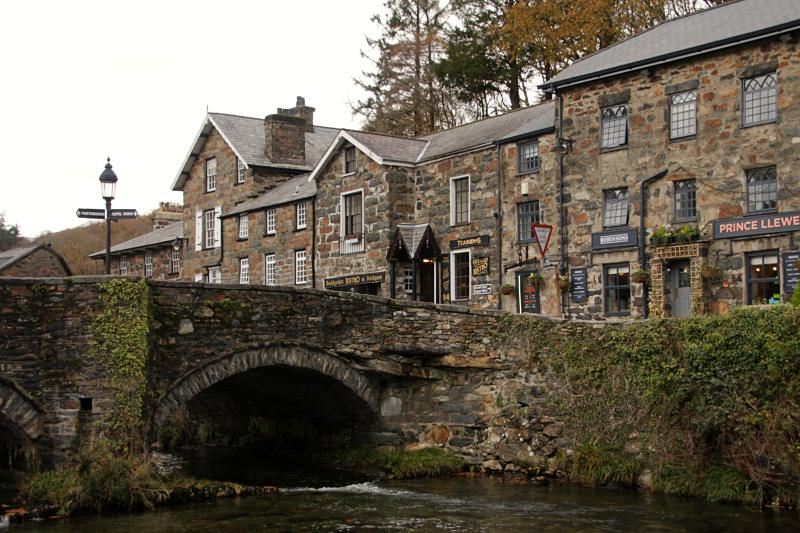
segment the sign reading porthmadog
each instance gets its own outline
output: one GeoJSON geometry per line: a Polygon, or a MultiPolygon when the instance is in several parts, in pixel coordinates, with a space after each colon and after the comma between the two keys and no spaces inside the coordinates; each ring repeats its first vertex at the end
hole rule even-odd
{"type": "Polygon", "coordinates": [[[451,250],[463,248],[482,246],[488,246],[491,238],[487,235],[476,236],[456,239],[450,241],[449,244],[451,250]]]}
{"type": "Polygon", "coordinates": [[[490,257],[472,257],[472,277],[482,276],[487,276],[490,272],[490,257]]]}
{"type": "Polygon", "coordinates": [[[611,230],[592,234],[592,250],[598,250],[618,248],[634,246],[638,244],[638,231],[635,229],[623,229],[619,230],[611,230]]]}
{"type": "Polygon", "coordinates": [[[572,302],[582,302],[588,300],[587,274],[587,270],[584,266],[579,268],[573,268],[571,271],[571,278],[570,283],[572,298],[572,302]]]}
{"type": "Polygon", "coordinates": [[[784,292],[787,297],[791,297],[800,282],[800,251],[787,251],[782,254],[783,264],[783,270],[784,292]]]}
{"type": "Polygon", "coordinates": [[[105,219],[105,209],[89,209],[79,208],[76,213],[77,217],[81,218],[100,219],[105,219]]]}
{"type": "Polygon", "coordinates": [[[385,278],[385,272],[376,272],[372,273],[356,274],[332,278],[325,279],[325,285],[326,289],[335,288],[374,283],[383,283],[385,278]]]}
{"type": "Polygon", "coordinates": [[[758,216],[750,216],[719,220],[713,221],[713,239],[755,236],[759,235],[800,231],[800,211],[776,213],[758,216]]]}

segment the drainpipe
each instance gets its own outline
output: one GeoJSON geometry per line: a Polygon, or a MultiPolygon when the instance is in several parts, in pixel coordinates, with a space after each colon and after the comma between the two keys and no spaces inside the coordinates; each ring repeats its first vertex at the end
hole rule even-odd
{"type": "MultiPolygon", "coordinates": [[[[640,191],[639,195],[640,205],[639,238],[639,261],[641,270],[646,268],[647,257],[645,247],[645,229],[646,207],[646,197],[645,193],[648,185],[654,181],[663,178],[669,171],[665,169],[643,180],[640,184],[640,191]]],[[[648,319],[649,313],[649,281],[645,284],[643,298],[643,317],[648,319]]]]}
{"type": "MultiPolygon", "coordinates": [[[[558,102],[558,130],[556,138],[558,145],[559,161],[558,168],[559,190],[559,198],[558,202],[559,210],[559,247],[560,251],[559,272],[560,275],[566,275],[567,267],[566,232],[564,197],[564,159],[567,147],[563,135],[563,98],[554,91],[554,95],[558,102]]],[[[561,291],[561,309],[562,317],[566,318],[567,312],[567,291],[561,291]]]]}
{"type": "Polygon", "coordinates": [[[314,196],[311,201],[312,207],[312,232],[311,255],[312,265],[311,263],[312,277],[312,288],[316,288],[316,225],[316,196],[314,196]]]}
{"type": "Polygon", "coordinates": [[[497,177],[497,202],[496,227],[498,247],[497,258],[498,285],[497,288],[497,309],[502,311],[502,300],[500,290],[503,284],[503,202],[502,198],[503,180],[503,168],[501,160],[501,152],[500,143],[496,141],[495,146],[496,151],[497,177]]]}

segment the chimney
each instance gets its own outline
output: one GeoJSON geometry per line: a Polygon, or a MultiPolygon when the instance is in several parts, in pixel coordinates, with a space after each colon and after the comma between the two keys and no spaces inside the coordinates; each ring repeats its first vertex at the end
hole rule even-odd
{"type": "Polygon", "coordinates": [[[153,229],[157,230],[167,226],[175,222],[182,220],[183,214],[183,207],[180,205],[167,202],[159,202],[159,208],[153,215],[153,229]]]}
{"type": "Polygon", "coordinates": [[[305,132],[313,132],[313,120],[314,108],[305,105],[305,100],[301,97],[297,97],[296,107],[289,109],[278,109],[276,114],[268,115],[265,119],[265,154],[269,160],[275,163],[302,165],[306,165],[305,148],[305,132]]]}

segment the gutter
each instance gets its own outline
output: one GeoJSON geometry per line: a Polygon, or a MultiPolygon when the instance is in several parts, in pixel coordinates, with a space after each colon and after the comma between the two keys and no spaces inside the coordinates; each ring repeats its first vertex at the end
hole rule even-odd
{"type": "MultiPolygon", "coordinates": [[[[645,192],[648,185],[654,181],[663,178],[669,171],[665,169],[643,180],[640,184],[640,195],[639,193],[640,207],[639,236],[639,258],[640,268],[645,269],[647,258],[645,247],[645,228],[646,206],[646,199],[645,192]]],[[[649,314],[649,282],[645,284],[643,298],[643,318],[648,318],[649,314]]]]}

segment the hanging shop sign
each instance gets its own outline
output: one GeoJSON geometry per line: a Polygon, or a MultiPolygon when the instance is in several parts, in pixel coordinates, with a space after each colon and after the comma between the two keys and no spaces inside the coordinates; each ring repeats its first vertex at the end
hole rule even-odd
{"type": "Polygon", "coordinates": [[[784,293],[787,297],[791,297],[797,287],[800,283],[800,251],[787,251],[782,254],[783,264],[783,271],[784,293]]]}
{"type": "Polygon", "coordinates": [[[572,301],[575,302],[582,302],[588,300],[588,288],[587,281],[588,277],[586,268],[582,267],[580,268],[573,268],[571,271],[571,277],[570,282],[572,301]]]}
{"type": "Polygon", "coordinates": [[[518,311],[521,313],[540,313],[540,297],[538,284],[529,278],[531,273],[526,271],[516,273],[518,305],[518,311]]]}
{"type": "Polygon", "coordinates": [[[473,286],[473,295],[488,295],[492,294],[492,284],[477,284],[473,286]]]}
{"type": "Polygon", "coordinates": [[[375,283],[383,283],[385,279],[385,272],[376,272],[372,273],[356,274],[325,279],[325,288],[328,289],[340,288],[350,286],[375,283]]]}
{"type": "Polygon", "coordinates": [[[490,257],[472,257],[472,277],[482,276],[487,276],[490,272],[490,257]]]}
{"type": "Polygon", "coordinates": [[[447,302],[450,298],[450,270],[448,261],[443,261],[441,265],[441,293],[443,302],[447,302]]]}
{"type": "Polygon", "coordinates": [[[551,225],[534,223],[531,228],[537,242],[542,258],[544,258],[547,249],[549,245],[553,227],[551,225]]]}
{"type": "Polygon", "coordinates": [[[800,211],[783,213],[776,213],[765,215],[740,217],[713,221],[713,239],[731,238],[800,231],[800,211]]]}
{"type": "Polygon", "coordinates": [[[611,230],[592,234],[592,250],[601,250],[628,247],[634,246],[638,244],[638,231],[635,229],[623,229],[619,230],[611,230]]]}
{"type": "Polygon", "coordinates": [[[484,246],[488,246],[490,241],[490,236],[486,235],[482,235],[478,236],[474,236],[456,239],[449,241],[449,246],[451,250],[473,247],[484,246]]]}

